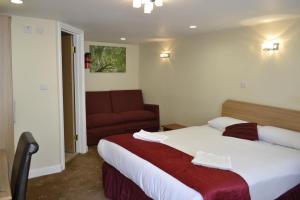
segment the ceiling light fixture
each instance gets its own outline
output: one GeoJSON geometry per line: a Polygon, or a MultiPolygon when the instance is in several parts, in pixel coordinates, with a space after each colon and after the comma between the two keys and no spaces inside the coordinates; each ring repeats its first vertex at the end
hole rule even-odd
{"type": "Polygon", "coordinates": [[[192,29],[196,29],[198,27],[196,25],[192,25],[188,28],[192,29]]]}
{"type": "Polygon", "coordinates": [[[23,4],[23,0],[10,0],[11,3],[18,4],[23,4]]]}
{"type": "Polygon", "coordinates": [[[125,41],[127,39],[125,37],[121,37],[120,40],[125,41]]]}
{"type": "Polygon", "coordinates": [[[154,4],[157,7],[162,7],[163,5],[163,0],[133,0],[133,7],[136,8],[142,8],[140,7],[144,6],[144,13],[149,14],[151,14],[154,8],[154,4]]]}

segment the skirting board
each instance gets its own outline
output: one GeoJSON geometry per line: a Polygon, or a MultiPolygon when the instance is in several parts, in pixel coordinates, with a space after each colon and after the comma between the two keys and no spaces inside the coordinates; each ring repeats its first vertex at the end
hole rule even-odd
{"type": "Polygon", "coordinates": [[[42,168],[34,169],[30,170],[29,175],[29,179],[38,177],[52,174],[62,172],[64,169],[64,167],[60,165],[53,165],[55,166],[51,166],[42,168]]]}

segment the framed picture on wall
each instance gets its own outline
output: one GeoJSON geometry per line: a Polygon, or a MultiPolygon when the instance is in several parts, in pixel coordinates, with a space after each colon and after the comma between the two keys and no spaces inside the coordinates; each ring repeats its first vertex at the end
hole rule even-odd
{"type": "Polygon", "coordinates": [[[94,73],[99,72],[126,72],[126,48],[124,47],[101,46],[94,45],[90,45],[90,51],[91,61],[90,72],[94,73]]]}

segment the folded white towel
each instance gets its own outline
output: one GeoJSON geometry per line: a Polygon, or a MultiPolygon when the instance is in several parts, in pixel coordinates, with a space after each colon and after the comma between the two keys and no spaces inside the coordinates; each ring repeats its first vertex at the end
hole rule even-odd
{"type": "Polygon", "coordinates": [[[138,139],[151,142],[155,142],[160,143],[169,138],[167,137],[169,136],[162,135],[157,133],[153,133],[142,130],[141,131],[134,133],[133,136],[135,139],[138,139]]]}
{"type": "Polygon", "coordinates": [[[204,152],[202,151],[198,151],[196,154],[196,155],[192,161],[193,164],[198,165],[202,165],[202,166],[214,168],[226,170],[230,170],[232,169],[231,158],[230,156],[222,156],[211,153],[204,152]]]}

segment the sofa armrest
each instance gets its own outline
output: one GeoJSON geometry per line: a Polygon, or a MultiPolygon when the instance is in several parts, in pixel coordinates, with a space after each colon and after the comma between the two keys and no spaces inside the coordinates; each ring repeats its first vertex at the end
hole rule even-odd
{"type": "Polygon", "coordinates": [[[158,105],[150,104],[144,104],[144,109],[148,111],[150,111],[159,115],[159,106],[158,105]]]}
{"type": "Polygon", "coordinates": [[[150,111],[156,114],[158,120],[159,122],[159,106],[158,105],[150,104],[144,104],[144,109],[148,111],[150,111]]]}

